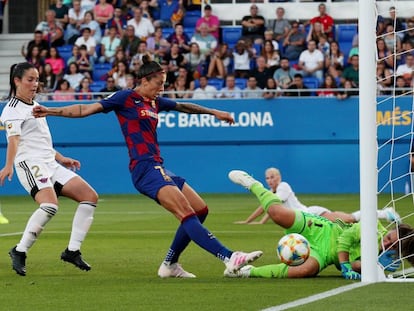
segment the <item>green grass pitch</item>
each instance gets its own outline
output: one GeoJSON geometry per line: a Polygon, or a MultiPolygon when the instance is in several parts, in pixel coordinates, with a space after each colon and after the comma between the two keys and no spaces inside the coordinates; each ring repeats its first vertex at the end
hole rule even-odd
{"type": "MultiPolygon", "coordinates": [[[[325,270],[317,278],[289,280],[263,279],[227,279],[223,277],[224,264],[192,243],[179,260],[186,269],[196,274],[198,279],[158,279],[157,270],[168,248],[178,223],[169,213],[150,200],[140,195],[106,196],[101,197],[91,230],[82,247],[84,258],[93,266],[90,272],[81,271],[60,260],[60,254],[67,245],[75,203],[66,199],[61,199],[59,212],[46,227],[39,239],[27,256],[27,277],[20,277],[12,271],[7,251],[18,242],[27,220],[36,205],[29,197],[0,197],[3,213],[11,222],[7,225],[0,225],[0,310],[54,310],[120,311],[127,310],[216,310],[258,310],[282,304],[352,283],[342,278],[339,272],[332,268],[325,270]]],[[[223,243],[234,250],[264,250],[264,255],[255,263],[259,265],[274,263],[277,259],[275,249],[278,240],[283,234],[281,228],[269,222],[264,225],[237,225],[232,222],[244,219],[258,205],[256,199],[250,194],[228,195],[203,195],[211,211],[205,224],[223,243]]],[[[296,308],[291,310],[391,310],[408,309],[413,306],[412,297],[414,283],[380,283],[363,287],[335,296],[296,308]]],[[[306,204],[322,205],[334,210],[354,211],[359,205],[359,197],[355,195],[300,195],[300,199],[306,204]]],[[[412,203],[406,201],[401,208],[412,209],[412,203]]]]}

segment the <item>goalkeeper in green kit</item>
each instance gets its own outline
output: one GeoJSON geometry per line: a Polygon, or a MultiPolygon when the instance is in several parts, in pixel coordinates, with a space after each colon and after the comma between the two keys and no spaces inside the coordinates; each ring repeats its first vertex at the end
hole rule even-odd
{"type": "MultiPolygon", "coordinates": [[[[345,224],[341,221],[333,222],[323,217],[310,214],[304,212],[283,207],[278,196],[268,190],[258,181],[243,171],[234,170],[229,173],[229,178],[235,183],[243,186],[257,196],[264,209],[275,223],[284,228],[286,233],[299,233],[308,239],[311,249],[309,258],[302,264],[298,266],[289,266],[283,263],[256,267],[248,265],[235,272],[224,271],[225,277],[295,278],[314,277],[321,271],[330,265],[335,265],[344,278],[356,280],[361,278],[360,247],[360,224],[345,224]]],[[[414,266],[414,251],[414,228],[405,224],[399,224],[396,229],[388,231],[378,222],[378,243],[381,247],[381,253],[378,259],[379,264],[387,271],[393,272],[399,268],[401,261],[397,254],[408,260],[414,266]]]]}

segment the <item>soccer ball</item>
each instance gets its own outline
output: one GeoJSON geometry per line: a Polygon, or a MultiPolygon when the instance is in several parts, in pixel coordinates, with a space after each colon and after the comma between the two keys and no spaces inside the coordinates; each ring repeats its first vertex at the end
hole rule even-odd
{"type": "Polygon", "coordinates": [[[286,264],[292,266],[297,266],[302,264],[306,261],[309,256],[310,252],[310,245],[307,239],[303,236],[299,234],[295,233],[291,233],[284,236],[279,240],[277,248],[277,254],[281,261],[286,264]]]}

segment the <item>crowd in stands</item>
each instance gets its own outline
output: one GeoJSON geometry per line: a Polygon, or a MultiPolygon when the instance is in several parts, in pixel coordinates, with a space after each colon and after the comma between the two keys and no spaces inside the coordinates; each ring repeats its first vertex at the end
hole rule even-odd
{"type": "MultiPolygon", "coordinates": [[[[133,88],[136,82],[135,75],[142,63],[142,55],[149,54],[165,68],[167,79],[165,86],[165,95],[173,98],[273,98],[279,96],[318,96],[344,98],[358,94],[359,74],[358,35],[357,30],[347,51],[337,39],[335,19],[328,14],[326,4],[320,3],[315,17],[303,23],[287,20],[283,6],[276,7],[274,19],[265,19],[260,13],[259,4],[252,2],[248,13],[241,19],[241,34],[233,45],[222,38],[219,18],[213,14],[213,7],[208,4],[202,9],[200,0],[56,0],[45,13],[45,19],[36,26],[33,39],[22,47],[21,54],[38,69],[46,98],[58,100],[93,99],[92,93],[108,93],[121,89],[133,88]],[[190,28],[185,22],[186,15],[196,17],[190,28]]],[[[395,76],[397,86],[402,89],[413,86],[414,54],[414,19],[402,20],[395,17],[395,10],[392,6],[388,17],[379,16],[377,23],[377,52],[378,58],[377,81],[383,95],[393,85],[395,76]],[[391,57],[392,53],[398,55],[397,68],[391,57]]]]}

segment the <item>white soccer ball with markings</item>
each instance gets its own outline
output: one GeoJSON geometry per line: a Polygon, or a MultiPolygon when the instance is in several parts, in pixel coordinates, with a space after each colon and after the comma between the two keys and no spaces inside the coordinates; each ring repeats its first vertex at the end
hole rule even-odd
{"type": "Polygon", "coordinates": [[[277,248],[277,254],[281,261],[286,264],[292,266],[297,266],[302,264],[306,261],[310,254],[310,245],[307,239],[303,236],[299,234],[295,233],[291,233],[284,236],[279,240],[277,248]]]}

